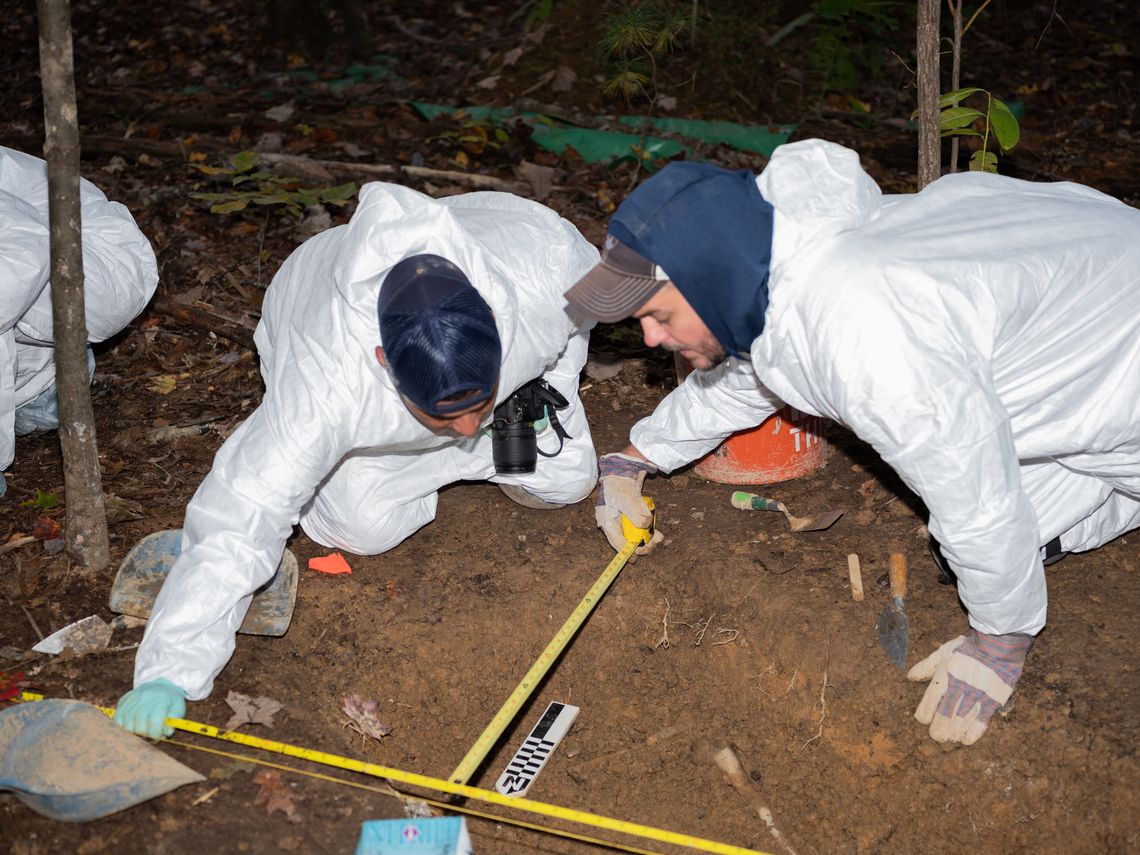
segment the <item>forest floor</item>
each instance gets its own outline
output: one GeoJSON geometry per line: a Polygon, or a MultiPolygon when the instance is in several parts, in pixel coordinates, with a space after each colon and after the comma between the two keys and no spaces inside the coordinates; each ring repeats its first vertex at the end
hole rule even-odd
{"type": "MultiPolygon", "coordinates": [[[[798,479],[762,488],[801,515],[837,508],[846,514],[826,532],[792,534],[781,516],[734,511],[729,487],[687,470],[648,481],[667,540],[654,554],[626,568],[472,782],[490,788],[550,700],[576,704],[582,712],[528,795],[545,802],[764,851],[785,852],[756,812],[761,799],[795,852],[1130,852],[1140,847],[1140,678],[1134,640],[1140,635],[1140,532],[1049,568],[1050,615],[1011,703],[976,746],[940,747],[911,716],[923,692],[892,667],[875,638],[890,553],[904,553],[910,564],[910,664],[967,627],[953,588],[937,584],[920,504],[865,445],[833,427],[826,466],[798,479]],[[733,790],[711,758],[732,746],[750,779],[751,793],[733,790]],[[847,555],[860,555],[867,599],[855,603],[847,582],[847,555]]],[[[277,206],[217,215],[190,193],[226,190],[193,166],[225,166],[236,152],[256,147],[320,185],[394,179],[436,196],[472,190],[473,173],[552,206],[600,244],[610,210],[644,174],[631,160],[608,166],[538,148],[524,124],[483,125],[446,115],[429,121],[410,102],[532,108],[609,129],[615,114],[645,111],[603,99],[593,58],[598,2],[558,2],[547,27],[525,29],[513,3],[370,3],[372,59],[318,62],[267,38],[262,9],[223,0],[110,4],[78,0],[73,6],[84,175],[130,209],[158,252],[161,279],[154,303],[115,340],[99,347],[93,389],[115,564],[91,574],[36,542],[0,554],[0,673],[34,691],[111,706],[131,685],[136,628],[116,632],[109,651],[76,659],[26,653],[41,636],[94,613],[110,621],[107,599],[117,563],[143,535],[177,526],[216,449],[258,402],[262,389],[250,338],[264,290],[281,262],[308,234],[347,220],[353,207],[326,206],[300,220],[277,206]],[[154,429],[202,426],[179,439],[154,441],[154,429]]],[[[612,557],[594,526],[591,501],[553,513],[519,508],[489,484],[457,484],[441,493],[437,520],[383,556],[350,558],[352,576],[325,576],[304,568],[325,551],[300,533],[289,542],[302,567],[296,611],[284,638],[242,636],[210,699],[189,706],[190,719],[222,726],[229,691],[282,702],[273,727],[247,727],[257,736],[445,778],[612,557]],[[367,741],[347,727],[340,700],[351,692],[377,700],[390,736],[367,741]]],[[[1033,180],[1075,180],[1140,205],[1140,127],[1136,120],[1138,7],[1109,1],[1062,21],[1050,3],[994,3],[968,36],[963,79],[1024,103],[1023,139],[1000,169],[1033,180]]],[[[4,846],[11,852],[351,852],[364,820],[404,815],[398,799],[286,772],[268,802],[258,766],[188,749],[207,742],[180,734],[165,750],[209,779],[97,822],[55,823],[0,794],[4,846]]],[[[759,48],[782,21],[732,41],[710,12],[713,37],[660,68],[671,116],[797,127],[791,138],[822,137],[851,146],[888,193],[914,190],[913,90],[898,60],[850,96],[807,97],[799,32],[777,52],[759,48]]],[[[617,375],[583,377],[582,393],[599,451],[614,450],[675,383],[671,357],[648,351],[631,324],[599,326],[591,343],[596,361],[621,365],[617,375]]],[[[6,92],[0,93],[0,144],[39,154],[43,142],[34,6],[26,3],[0,21],[7,52],[6,92]]],[[[37,491],[65,497],[57,436],[22,437],[0,507],[0,545],[63,513],[34,506],[37,491]]],[[[500,817],[468,819],[476,853],[586,852],[592,845],[510,825],[519,815],[491,806],[500,817]]],[[[759,171],[763,155],[700,143],[688,155],[759,171]]],[[[592,831],[643,850],[681,851],[675,846],[592,831]]]]}

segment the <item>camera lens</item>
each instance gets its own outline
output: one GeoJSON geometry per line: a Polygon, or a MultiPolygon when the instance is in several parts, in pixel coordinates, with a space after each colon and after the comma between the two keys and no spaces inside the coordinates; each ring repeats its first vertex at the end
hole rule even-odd
{"type": "Polygon", "coordinates": [[[535,471],[537,459],[537,435],[531,422],[519,422],[511,423],[496,421],[492,427],[492,450],[494,466],[498,474],[528,474],[535,471]]]}

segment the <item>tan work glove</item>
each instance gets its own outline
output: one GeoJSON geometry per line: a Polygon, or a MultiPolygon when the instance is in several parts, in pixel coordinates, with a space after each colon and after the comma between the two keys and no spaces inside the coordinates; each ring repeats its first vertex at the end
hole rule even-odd
{"type": "MultiPolygon", "coordinates": [[[[600,488],[595,511],[595,520],[614,550],[619,551],[626,545],[626,538],[622,528],[621,519],[623,514],[638,528],[647,528],[653,520],[652,513],[646,505],[642,495],[642,486],[646,475],[656,471],[654,464],[620,453],[611,453],[599,457],[599,478],[600,488]]],[[[635,555],[644,555],[650,553],[665,537],[658,528],[649,542],[635,550],[635,555]]]]}
{"type": "Polygon", "coordinates": [[[970,636],[960,636],[942,645],[932,654],[911,668],[906,677],[913,681],[931,681],[914,716],[919,722],[930,726],[929,734],[936,741],[972,745],[984,734],[993,715],[1008,701],[1021,674],[1026,656],[1033,643],[1033,636],[1015,634],[995,636],[971,630],[970,636]]]}

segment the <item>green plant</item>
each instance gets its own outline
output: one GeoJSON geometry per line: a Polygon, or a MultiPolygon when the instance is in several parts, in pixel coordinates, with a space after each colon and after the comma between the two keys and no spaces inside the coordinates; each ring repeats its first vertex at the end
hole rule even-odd
{"type": "Polygon", "coordinates": [[[190,194],[192,198],[213,203],[210,209],[212,213],[225,214],[244,210],[248,205],[281,206],[300,218],[308,206],[327,204],[342,207],[347,204],[357,192],[357,185],[352,182],[328,188],[302,188],[297,179],[282,176],[257,168],[261,160],[256,152],[243,151],[233,157],[228,168],[194,164],[198,171],[213,178],[229,179],[231,189],[222,192],[190,194]],[[249,187],[256,189],[238,189],[249,187]]]}
{"type": "Polygon", "coordinates": [[[45,492],[36,487],[34,498],[28,499],[20,503],[20,507],[31,508],[46,510],[54,508],[58,506],[60,501],[58,495],[52,492],[45,492]]]}
{"type": "Polygon", "coordinates": [[[441,140],[460,145],[469,154],[480,155],[487,149],[497,150],[511,139],[509,131],[493,120],[484,118],[478,119],[468,117],[461,109],[453,114],[460,123],[460,129],[446,131],[428,140],[441,140]]]}
{"type": "Polygon", "coordinates": [[[526,0],[516,11],[509,16],[508,21],[512,23],[523,16],[525,26],[529,26],[547,21],[553,13],[554,0],[526,0]]]}
{"type": "Polygon", "coordinates": [[[997,172],[998,154],[990,149],[991,137],[1003,155],[1012,150],[1020,139],[1019,123],[1007,104],[993,96],[989,91],[976,87],[967,87],[942,95],[939,101],[941,137],[968,136],[980,138],[980,147],[971,155],[969,169],[973,171],[997,172]],[[985,95],[985,111],[962,104],[964,100],[976,95],[985,95]]]}
{"type": "Polygon", "coordinates": [[[657,99],[659,84],[659,60],[679,47],[681,34],[690,24],[689,12],[679,4],[662,0],[609,0],[602,16],[599,49],[605,74],[603,89],[606,95],[622,95],[628,102],[641,95],[653,102],[657,99]]]}
{"type": "Polygon", "coordinates": [[[807,65],[823,90],[847,91],[854,87],[858,70],[862,68],[872,77],[878,75],[881,68],[884,43],[887,33],[898,30],[903,16],[912,13],[910,5],[896,0],[815,0],[810,13],[795,20],[784,29],[789,30],[815,17],[807,65]]]}

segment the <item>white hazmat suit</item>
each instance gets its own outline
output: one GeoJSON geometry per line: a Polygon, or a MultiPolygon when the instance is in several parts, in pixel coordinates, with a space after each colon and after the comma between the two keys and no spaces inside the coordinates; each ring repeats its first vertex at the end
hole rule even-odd
{"type": "Polygon", "coordinates": [[[756,182],[775,209],[769,294],[764,330],[751,345],[749,362],[731,359],[710,371],[694,373],[630,432],[632,445],[665,472],[697,459],[735,431],[758,424],[785,402],[806,413],[834,419],[872,446],[928,505],[931,532],[958,578],[958,590],[974,629],[990,635],[1037,634],[1046,621],[1046,587],[1040,547],[1059,535],[1063,551],[1090,550],[1140,525],[1140,212],[1092,189],[1069,183],[1039,184],[978,172],[944,176],[916,195],[884,196],[850,149],[814,139],[779,147],[756,182]]]}
{"type": "MultiPolygon", "coordinates": [[[[47,165],[42,159],[0,146],[0,470],[6,469],[14,459],[15,411],[53,389],[55,377],[50,276],[50,249],[47,165]]],[[[154,251],[124,205],[109,201],[96,186],[82,178],[80,184],[86,325],[90,342],[100,342],[116,334],[141,312],[157,287],[157,267],[154,251]]]]}
{"type": "MultiPolygon", "coordinates": [[[[437,200],[396,184],[366,184],[352,220],[308,240],[287,259],[268,289],[255,339],[266,389],[261,405],[226,441],[186,511],[182,551],[160,593],[136,659],[135,686],[164,677],[194,700],[205,698],[234,649],[234,637],[256,589],[271,578],[295,523],[320,544],[362,555],[389,550],[435,516],[438,489],[459,480],[488,480],[518,486],[546,502],[564,504],[585,499],[597,480],[596,456],[578,392],[578,376],[586,360],[590,321],[568,314],[563,291],[598,261],[598,253],[572,225],[544,206],[505,193],[480,192],[437,200]],[[488,433],[471,438],[437,435],[420,424],[404,405],[374,349],[381,344],[376,299],[387,272],[401,259],[425,252],[453,261],[492,307],[502,344],[502,364],[496,404],[533,378],[543,377],[570,402],[557,416],[570,436],[556,458],[540,458],[533,475],[496,476],[488,433]]],[[[559,444],[552,428],[537,437],[541,450],[553,453],[559,444]]]]}

